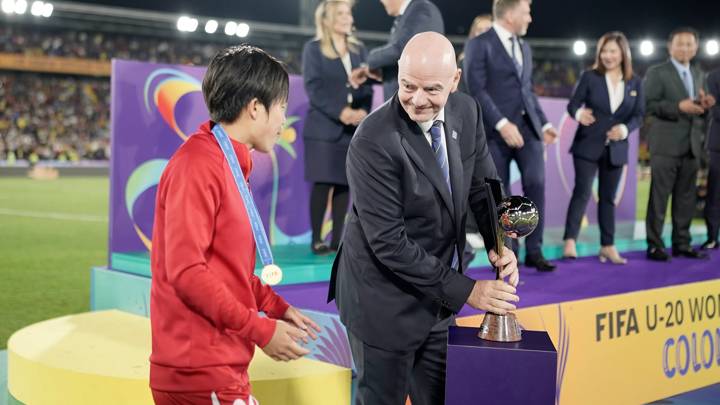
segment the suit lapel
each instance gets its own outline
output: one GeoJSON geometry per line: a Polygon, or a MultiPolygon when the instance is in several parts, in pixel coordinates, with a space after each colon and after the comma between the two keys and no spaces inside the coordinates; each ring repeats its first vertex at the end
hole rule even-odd
{"type": "Polygon", "coordinates": [[[445,139],[447,147],[449,165],[450,179],[454,211],[454,216],[456,225],[460,223],[458,216],[460,215],[462,205],[464,201],[463,184],[463,171],[459,141],[459,131],[462,126],[462,121],[460,117],[454,114],[449,101],[445,108],[445,139]]]}
{"type": "Polygon", "coordinates": [[[496,30],[492,27],[491,30],[493,32],[495,47],[496,54],[499,53],[503,56],[500,57],[505,60],[507,65],[512,69],[512,71],[516,73],[515,75],[520,82],[521,78],[518,74],[517,76],[517,71],[515,67],[515,63],[506,49],[496,30]]]}
{"type": "Polygon", "coordinates": [[[618,108],[614,114],[619,115],[624,114],[625,110],[631,106],[635,106],[635,100],[637,97],[637,92],[633,85],[633,80],[631,79],[626,81],[625,82],[623,100],[618,108]],[[636,96],[632,97],[630,93],[634,91],[636,92],[636,96]]]}
{"type": "Polygon", "coordinates": [[[672,61],[668,61],[666,64],[666,69],[670,77],[671,75],[671,82],[674,86],[676,91],[686,96],[682,98],[690,97],[688,93],[678,71],[672,61]]]}
{"type": "Polygon", "coordinates": [[[601,98],[605,101],[605,106],[609,115],[613,115],[612,109],[612,105],[611,98],[606,76],[603,74],[598,76],[600,82],[600,86],[602,90],[601,94],[605,96],[601,98]]]}
{"type": "MultiPolygon", "coordinates": [[[[402,137],[401,142],[404,149],[410,158],[415,164],[419,171],[424,174],[439,193],[445,205],[453,218],[454,216],[454,205],[449,191],[440,168],[437,164],[430,145],[418,125],[409,119],[395,98],[396,107],[401,110],[403,125],[401,125],[400,132],[402,137]]],[[[451,168],[451,177],[452,175],[452,165],[451,168]]]]}
{"type": "Polygon", "coordinates": [[[520,42],[521,40],[518,36],[518,45],[522,60],[523,63],[521,67],[521,78],[525,78],[525,75],[526,77],[528,73],[531,73],[530,69],[526,69],[531,65],[528,65],[529,61],[528,62],[527,57],[529,54],[528,50],[526,49],[526,45],[525,41],[520,42]]]}

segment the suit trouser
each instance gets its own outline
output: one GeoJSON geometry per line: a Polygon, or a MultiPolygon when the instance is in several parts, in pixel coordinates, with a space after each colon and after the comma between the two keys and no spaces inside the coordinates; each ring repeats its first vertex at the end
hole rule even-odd
{"type": "Polygon", "coordinates": [[[606,146],[599,160],[595,161],[587,160],[577,156],[573,157],[575,172],[575,183],[568,210],[565,226],[565,231],[563,239],[577,239],[580,229],[581,221],[591,194],[595,174],[599,169],[598,180],[598,220],[601,236],[601,246],[609,246],[614,244],[615,218],[615,206],[614,202],[618,184],[622,174],[623,166],[615,166],[610,163],[609,154],[609,148],[606,146]]]}
{"type": "Polygon", "coordinates": [[[707,181],[707,193],[704,214],[707,227],[708,236],[708,240],[717,242],[720,229],[720,152],[709,151],[709,171],[707,181]]]}
{"type": "Polygon", "coordinates": [[[691,238],[689,229],[696,205],[696,182],[699,165],[698,160],[690,155],[679,157],[673,157],[658,155],[651,155],[650,163],[651,169],[651,182],[646,221],[646,228],[648,248],[664,248],[662,233],[669,195],[672,195],[672,248],[686,248],[690,246],[691,238]]]}
{"type": "Polygon", "coordinates": [[[448,326],[453,323],[455,317],[450,317],[438,322],[432,329],[428,337],[418,350],[405,352],[392,352],[368,345],[348,330],[349,339],[357,374],[358,382],[355,405],[404,405],[409,394],[413,405],[427,405],[444,404],[448,326]]]}
{"type": "MultiPolygon", "coordinates": [[[[526,257],[541,254],[544,227],[545,209],[545,176],[544,143],[534,135],[534,130],[524,121],[520,123],[515,123],[523,136],[524,146],[519,149],[509,147],[499,136],[487,142],[498,173],[503,182],[504,192],[510,196],[510,164],[512,160],[516,161],[521,174],[521,181],[524,195],[535,203],[539,211],[540,219],[535,230],[526,237],[526,257]]],[[[517,255],[517,240],[513,238],[513,249],[517,255]]]]}

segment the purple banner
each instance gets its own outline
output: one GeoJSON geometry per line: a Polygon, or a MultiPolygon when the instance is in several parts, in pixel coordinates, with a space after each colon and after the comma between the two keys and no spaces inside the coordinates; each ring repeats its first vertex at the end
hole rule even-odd
{"type": "MultiPolygon", "coordinates": [[[[156,187],[163,169],[174,152],[208,117],[201,93],[201,83],[205,68],[114,60],[112,64],[111,107],[112,156],[110,174],[110,219],[109,252],[145,252],[151,249],[152,229],[156,187]]],[[[291,76],[287,124],[272,154],[253,153],[254,168],[250,181],[255,200],[272,244],[309,243],[309,184],[304,179],[302,129],[308,103],[300,76],[291,76]]],[[[566,100],[542,98],[541,103],[548,117],[561,132],[561,142],[547,148],[546,164],[547,228],[550,232],[563,226],[574,179],[571,156],[567,153],[576,125],[565,113],[566,100]]],[[[635,166],[634,162],[627,167],[618,195],[617,222],[635,222],[635,166]]],[[[593,198],[588,207],[588,224],[596,224],[596,206],[593,198]]],[[[519,192],[519,173],[515,167],[511,172],[515,192],[519,192]]],[[[637,136],[632,133],[630,154],[635,157],[637,151],[637,136]]],[[[376,91],[375,106],[379,105],[381,91],[376,91]]],[[[330,229],[326,222],[323,229],[330,229]]]]}

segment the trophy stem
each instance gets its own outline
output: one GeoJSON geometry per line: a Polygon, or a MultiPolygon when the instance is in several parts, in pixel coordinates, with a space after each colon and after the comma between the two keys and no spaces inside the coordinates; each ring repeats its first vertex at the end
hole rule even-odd
{"type": "MultiPolygon", "coordinates": [[[[485,340],[500,342],[516,342],[521,340],[521,329],[514,313],[509,313],[502,315],[487,312],[480,327],[478,337],[485,340]]],[[[496,253],[502,257],[504,246],[504,234],[503,230],[498,228],[497,234],[496,253]]],[[[496,280],[500,280],[500,267],[495,267],[496,273],[496,280]]]]}

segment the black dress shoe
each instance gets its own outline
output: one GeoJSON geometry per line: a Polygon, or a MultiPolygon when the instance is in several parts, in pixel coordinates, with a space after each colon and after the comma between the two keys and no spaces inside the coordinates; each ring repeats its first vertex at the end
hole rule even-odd
{"type": "Polygon", "coordinates": [[[647,259],[655,261],[669,261],[670,259],[669,255],[661,248],[649,248],[646,253],[647,259]]]}
{"type": "Polygon", "coordinates": [[[525,258],[525,265],[529,267],[533,267],[537,269],[537,271],[544,272],[549,272],[555,270],[556,266],[548,261],[541,255],[538,256],[528,257],[525,258]]]}
{"type": "Polygon", "coordinates": [[[700,250],[717,250],[720,246],[720,245],[717,240],[709,240],[707,241],[701,245],[700,250]]]}
{"type": "Polygon", "coordinates": [[[334,253],[333,252],[330,247],[325,244],[321,242],[316,242],[311,245],[311,249],[314,255],[328,255],[332,253],[334,253]]]}
{"type": "Polygon", "coordinates": [[[694,250],[688,247],[689,248],[672,248],[672,256],[674,257],[681,256],[686,258],[699,259],[707,259],[708,255],[705,253],[700,251],[694,250]]]}

